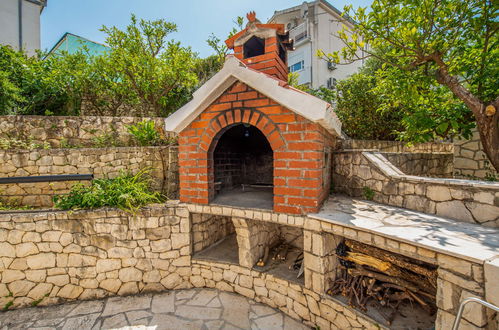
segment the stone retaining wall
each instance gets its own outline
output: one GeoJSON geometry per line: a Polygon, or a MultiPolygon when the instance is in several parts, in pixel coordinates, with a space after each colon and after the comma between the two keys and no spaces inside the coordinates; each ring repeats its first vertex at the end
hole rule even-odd
{"type": "Polygon", "coordinates": [[[478,131],[475,129],[470,140],[455,139],[454,144],[454,160],[455,176],[461,178],[484,179],[492,179],[499,180],[499,174],[492,166],[483,150],[483,148],[478,131]]]}
{"type": "Polygon", "coordinates": [[[0,305],[4,306],[11,301],[14,307],[36,304],[45,305],[58,303],[67,299],[94,299],[116,294],[124,295],[150,291],[159,291],[176,286],[183,279],[188,282],[190,271],[190,258],[189,219],[186,209],[164,206],[154,206],[145,209],[134,215],[111,209],[92,211],[23,213],[15,214],[0,214],[0,275],[0,305]]]}
{"type": "Polygon", "coordinates": [[[162,131],[164,136],[175,136],[171,133],[165,133],[163,129],[164,125],[164,118],[119,117],[89,116],[0,116],[0,138],[13,137],[19,137],[25,139],[32,137],[33,143],[40,144],[47,143],[53,148],[60,148],[62,142],[68,146],[74,146],[85,147],[94,146],[96,138],[102,138],[104,134],[109,134],[113,136],[113,141],[122,145],[134,145],[131,141],[131,136],[128,132],[126,126],[138,123],[143,120],[151,120],[155,122],[155,126],[158,130],[162,131]]]}
{"type": "MultiPolygon", "coordinates": [[[[470,295],[480,297],[495,292],[491,288],[498,271],[490,270],[488,275],[484,275],[483,265],[469,260],[460,259],[422,247],[418,243],[402,242],[375,234],[308,217],[289,215],[265,211],[227,207],[172,203],[148,207],[133,215],[110,209],[70,212],[45,212],[0,214],[0,305],[18,307],[31,304],[46,305],[74,299],[91,299],[114,295],[124,295],[143,292],[194,287],[214,287],[220,290],[235,292],[277,308],[311,326],[319,326],[323,329],[374,329],[385,328],[368,316],[325,294],[328,282],[335,270],[332,251],[340,239],[346,238],[355,240],[439,266],[437,300],[438,311],[435,329],[447,329],[453,321],[459,300],[470,295]],[[238,221],[253,221],[272,226],[284,225],[304,230],[305,280],[304,285],[251,269],[242,265],[192,259],[192,213],[203,213],[207,218],[236,217],[238,221]]],[[[474,304],[464,315],[463,325],[468,328],[491,328],[490,317],[482,307],[474,304]]],[[[253,237],[248,233],[244,234],[251,247],[253,237]]]]}
{"type": "MultiPolygon", "coordinates": [[[[171,198],[176,198],[178,189],[178,164],[177,147],[132,147],[110,148],[74,149],[22,150],[0,150],[0,177],[52,175],[71,174],[94,174],[95,178],[116,177],[122,171],[127,171],[135,173],[144,168],[152,168],[151,174],[153,178],[153,188],[164,192],[171,198]]],[[[0,185],[0,199],[10,201],[11,203],[36,207],[49,207],[53,205],[52,201],[53,195],[65,194],[75,182],[66,182],[38,183],[28,183],[0,185]]]]}
{"type": "Polygon", "coordinates": [[[499,227],[499,184],[466,180],[429,178],[406,175],[394,166],[381,153],[358,151],[343,151],[333,154],[333,181],[334,191],[348,194],[349,196],[362,197],[382,203],[447,217],[461,221],[480,224],[492,227],[499,227]]]}
{"type": "Polygon", "coordinates": [[[406,143],[398,141],[363,140],[342,140],[341,144],[341,148],[345,150],[355,149],[370,150],[376,150],[382,152],[412,153],[454,153],[454,145],[451,143],[440,143],[432,142],[416,144],[409,146],[406,143]]]}
{"type": "Polygon", "coordinates": [[[381,152],[382,155],[405,174],[429,177],[452,178],[454,173],[453,160],[453,153],[409,153],[381,152]]]}
{"type": "Polygon", "coordinates": [[[429,177],[453,178],[454,174],[454,169],[453,165],[454,159],[454,145],[450,143],[422,143],[409,146],[402,142],[394,141],[364,140],[343,140],[341,144],[341,149],[345,151],[374,151],[382,153],[387,159],[404,173],[410,175],[417,175],[429,177]]]}

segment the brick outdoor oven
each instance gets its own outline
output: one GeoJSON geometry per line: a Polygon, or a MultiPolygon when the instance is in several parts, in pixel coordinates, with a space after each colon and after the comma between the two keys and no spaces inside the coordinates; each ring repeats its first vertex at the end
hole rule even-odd
{"type": "Polygon", "coordinates": [[[329,103],[287,85],[288,69],[286,51],[293,48],[282,24],[261,24],[253,13],[248,14],[248,23],[245,29],[226,41],[227,46],[234,51],[234,55],[229,55],[222,69],[195,92],[191,101],[166,119],[166,130],[179,133],[180,198],[182,202],[205,204],[210,203],[235,206],[272,209],[277,212],[296,214],[317,212],[329,193],[330,185],[331,152],[341,131],[341,125],[329,103]]]}

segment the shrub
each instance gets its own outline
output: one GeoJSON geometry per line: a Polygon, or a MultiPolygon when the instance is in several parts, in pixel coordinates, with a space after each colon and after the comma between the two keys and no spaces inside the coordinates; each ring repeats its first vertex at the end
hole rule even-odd
{"type": "Polygon", "coordinates": [[[127,126],[128,132],[133,135],[137,143],[141,146],[148,146],[155,145],[159,143],[161,139],[160,133],[156,130],[154,121],[150,120],[144,120],[134,125],[127,126]]]}
{"type": "Polygon", "coordinates": [[[7,202],[0,200],[0,211],[20,210],[29,210],[33,208],[29,206],[23,206],[17,203],[7,202]]]}
{"type": "Polygon", "coordinates": [[[4,137],[0,138],[0,149],[8,150],[9,149],[26,149],[30,150],[37,149],[50,149],[50,145],[48,142],[38,143],[33,142],[33,137],[26,137],[20,136],[18,137],[4,137]]]}
{"type": "Polygon", "coordinates": [[[152,191],[151,186],[150,170],[143,170],[134,175],[123,172],[117,177],[112,179],[109,178],[93,180],[90,186],[79,184],[74,185],[68,195],[54,196],[54,203],[56,207],[64,210],[75,209],[90,209],[104,207],[116,207],[128,211],[133,211],[145,205],[164,201],[164,197],[158,192],[152,191]]]}
{"type": "Polygon", "coordinates": [[[343,125],[344,132],[350,137],[356,139],[381,140],[394,140],[398,137],[396,132],[402,130],[402,116],[401,111],[394,107],[390,107],[382,110],[382,106],[385,102],[385,98],[374,90],[376,83],[376,79],[374,76],[362,73],[356,73],[346,79],[339,82],[337,86],[337,94],[338,92],[336,112],[343,125]]]}

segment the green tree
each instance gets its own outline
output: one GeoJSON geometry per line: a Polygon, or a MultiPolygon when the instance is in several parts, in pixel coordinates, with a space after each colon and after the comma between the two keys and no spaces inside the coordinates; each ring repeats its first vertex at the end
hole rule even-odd
{"type": "MultiPolygon", "coordinates": [[[[387,90],[397,91],[399,96],[403,95],[404,103],[421,104],[428,103],[435,105],[446,99],[435,100],[437,93],[423,94],[418,88],[431,92],[439,86],[450,92],[472,112],[486,153],[494,167],[499,171],[499,99],[498,95],[499,51],[498,44],[497,3],[491,0],[374,0],[369,11],[362,7],[353,12],[351,6],[345,7],[345,14],[357,22],[351,30],[346,27],[338,35],[346,45],[342,51],[326,54],[319,51],[319,55],[339,63],[341,58],[348,62],[365,58],[364,54],[375,57],[385,64],[387,69],[384,82],[387,90]]],[[[449,119],[438,124],[434,130],[441,135],[447,131],[467,131],[458,126],[467,124],[461,118],[467,116],[451,100],[440,112],[433,106],[434,117],[441,116],[449,119]]],[[[420,107],[419,115],[413,118],[414,122],[407,121],[408,126],[426,119],[424,107],[420,107]]]]}
{"type": "Polygon", "coordinates": [[[57,57],[50,57],[45,60],[41,60],[42,54],[34,57],[28,57],[22,52],[15,51],[7,46],[0,46],[0,83],[2,87],[0,91],[0,101],[2,105],[0,110],[1,114],[30,114],[34,115],[55,114],[65,115],[70,114],[78,114],[79,104],[81,97],[80,82],[80,75],[87,64],[85,57],[80,54],[57,57]]]}
{"type": "Polygon", "coordinates": [[[357,139],[366,139],[393,140],[398,137],[398,133],[402,128],[402,115],[399,107],[391,106],[382,92],[376,89],[377,85],[377,81],[376,72],[379,68],[378,64],[371,60],[369,60],[363,69],[344,80],[339,81],[335,88],[331,89],[323,87],[315,90],[309,88],[305,85],[298,85],[298,73],[290,73],[288,76],[288,84],[294,87],[304,91],[335,105],[335,112],[342,123],[342,129],[349,137],[357,139]]]}
{"type": "Polygon", "coordinates": [[[82,88],[85,105],[82,109],[82,114],[89,114],[105,116],[119,116],[123,114],[123,106],[131,106],[140,103],[135,93],[130,92],[125,82],[124,75],[113,67],[113,63],[107,53],[102,55],[93,57],[89,59],[89,65],[87,69],[87,73],[83,76],[82,88]]]}
{"type": "Polygon", "coordinates": [[[102,30],[108,35],[107,43],[111,48],[109,55],[109,63],[117,72],[121,73],[120,84],[128,89],[139,102],[143,115],[167,116],[188,100],[192,90],[197,83],[197,76],[192,69],[195,65],[195,55],[189,47],[184,47],[178,42],[166,39],[170,33],[177,31],[176,24],[162,20],[148,21],[138,19],[132,14],[131,22],[124,31],[114,27],[103,27],[102,30]]]}
{"type": "MultiPolygon", "coordinates": [[[[214,70],[215,74],[218,70],[220,70],[224,63],[225,59],[229,52],[229,50],[224,41],[212,33],[206,41],[209,46],[215,51],[215,55],[208,57],[206,63],[210,64],[208,68],[211,70],[214,70]]],[[[239,16],[233,21],[234,25],[232,29],[229,33],[226,39],[230,38],[242,30],[244,25],[244,16],[239,16]]],[[[211,73],[214,71],[209,71],[211,73]]]]}

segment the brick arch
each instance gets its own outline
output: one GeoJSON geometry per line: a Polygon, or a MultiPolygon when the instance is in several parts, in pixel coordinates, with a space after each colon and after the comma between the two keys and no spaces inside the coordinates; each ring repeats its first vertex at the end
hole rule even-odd
{"type": "Polygon", "coordinates": [[[260,111],[250,108],[242,108],[240,109],[228,110],[221,113],[212,119],[202,134],[202,141],[199,146],[203,151],[208,152],[213,151],[217,141],[226,130],[231,127],[238,124],[248,124],[257,127],[265,136],[274,152],[278,151],[285,146],[285,141],[281,135],[280,131],[277,126],[267,115],[260,111]]]}

